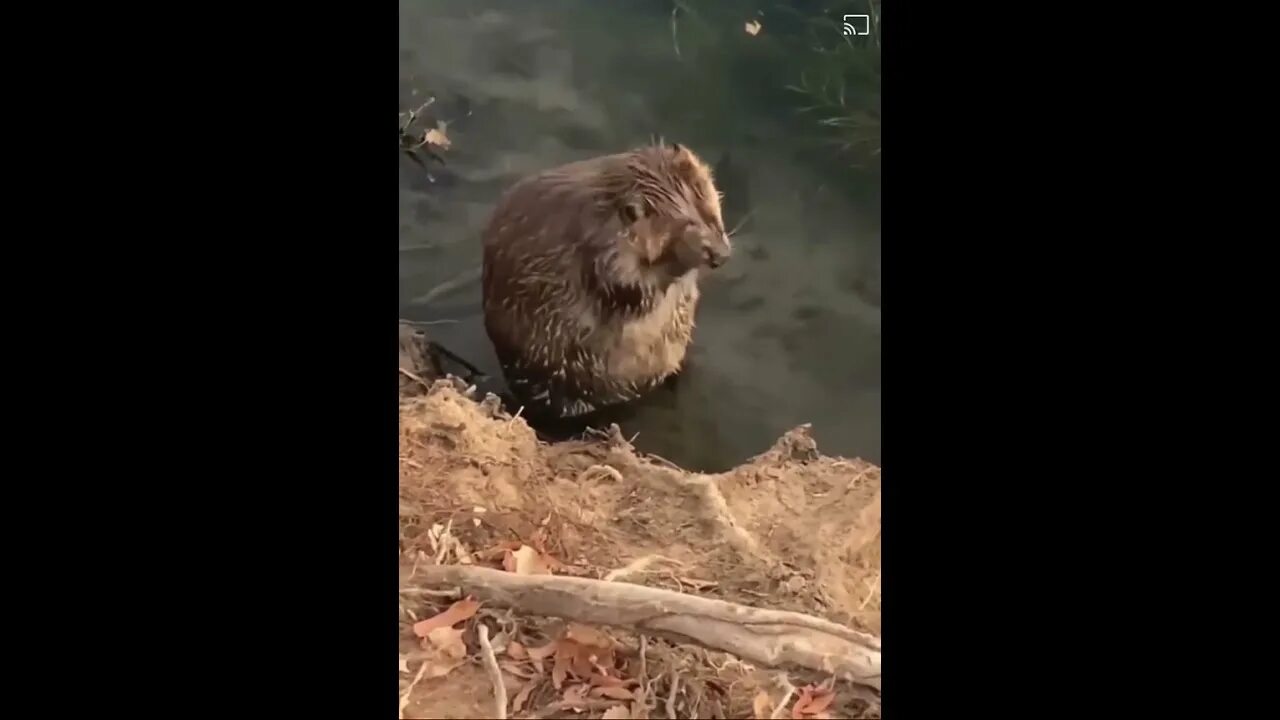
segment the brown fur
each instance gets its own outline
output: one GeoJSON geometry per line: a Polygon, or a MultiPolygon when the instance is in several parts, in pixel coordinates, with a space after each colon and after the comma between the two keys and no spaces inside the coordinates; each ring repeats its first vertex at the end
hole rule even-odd
{"type": "Polygon", "coordinates": [[[531,410],[546,409],[558,415],[575,415],[636,398],[679,371],[693,332],[699,267],[723,263],[731,251],[720,214],[720,199],[707,166],[686,147],[658,145],[569,164],[519,181],[501,198],[484,235],[483,295],[486,328],[513,393],[531,410]]]}

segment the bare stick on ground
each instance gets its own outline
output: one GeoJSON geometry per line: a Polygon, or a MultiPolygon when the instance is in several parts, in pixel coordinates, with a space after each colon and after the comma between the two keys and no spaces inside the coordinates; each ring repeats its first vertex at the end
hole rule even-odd
{"type": "Polygon", "coordinates": [[[414,678],[401,696],[399,702],[399,708],[398,717],[403,720],[404,716],[404,711],[408,705],[411,694],[416,686],[422,678],[429,663],[424,660],[417,673],[414,678]]]}
{"type": "Polygon", "coordinates": [[[773,667],[799,665],[880,690],[881,646],[878,638],[817,617],[792,612],[762,609],[640,585],[563,576],[519,575],[481,567],[438,566],[421,569],[419,580],[425,586],[462,586],[465,592],[493,605],[535,615],[558,617],[579,622],[625,627],[733,654],[750,662],[773,667]]]}
{"type": "Polygon", "coordinates": [[[772,720],[777,720],[784,717],[784,713],[787,705],[796,691],[794,686],[784,675],[779,681],[782,686],[786,688],[786,693],[770,715],[772,720]]]}
{"type": "Polygon", "coordinates": [[[507,694],[504,682],[489,638],[487,625],[481,622],[478,627],[478,631],[484,665],[494,687],[495,703],[495,718],[502,720],[506,719],[507,694]]]}
{"type": "Polygon", "coordinates": [[[679,677],[674,669],[671,673],[671,688],[666,703],[666,708],[669,720],[678,720],[675,709],[675,705],[678,693],[679,685],[679,677]]]}

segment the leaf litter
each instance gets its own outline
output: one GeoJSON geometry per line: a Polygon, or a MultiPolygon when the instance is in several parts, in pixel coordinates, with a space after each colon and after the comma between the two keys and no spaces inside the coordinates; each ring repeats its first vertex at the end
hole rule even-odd
{"type": "Polygon", "coordinates": [[[413,631],[418,637],[427,638],[434,629],[453,626],[469,619],[475,615],[479,608],[479,602],[473,598],[468,597],[454,603],[446,610],[434,616],[418,622],[414,624],[413,631]]]}

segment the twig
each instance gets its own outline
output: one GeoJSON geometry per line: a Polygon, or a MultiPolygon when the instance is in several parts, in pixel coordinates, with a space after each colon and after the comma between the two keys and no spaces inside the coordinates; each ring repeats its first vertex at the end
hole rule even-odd
{"type": "MultiPolygon", "coordinates": [[[[457,588],[442,590],[426,588],[402,588],[398,591],[400,595],[437,597],[455,600],[461,598],[461,589],[457,588]]],[[[416,566],[414,571],[416,574],[416,566]]]]}
{"type": "Polygon", "coordinates": [[[411,693],[422,678],[428,665],[425,660],[421,665],[416,675],[400,698],[398,716],[399,720],[404,720],[404,711],[408,704],[411,693]]]}
{"type": "Polygon", "coordinates": [[[880,579],[880,574],[878,571],[870,587],[869,593],[859,607],[860,611],[864,609],[874,596],[880,579]]]}
{"type": "Polygon", "coordinates": [[[424,553],[418,551],[415,555],[414,562],[408,579],[411,581],[416,574],[418,569],[420,560],[424,557],[424,553]]]}
{"type": "Polygon", "coordinates": [[[823,619],[799,613],[751,607],[716,599],[645,586],[577,577],[545,575],[520,575],[477,566],[438,565],[420,568],[418,580],[423,585],[441,587],[462,586],[465,592],[493,606],[514,608],[519,613],[556,617],[575,622],[621,627],[727,652],[753,664],[773,667],[797,665],[880,689],[881,639],[823,619]]]}
{"type": "Polygon", "coordinates": [[[667,557],[655,554],[650,554],[637,559],[622,568],[613,570],[606,574],[603,580],[609,582],[617,581],[635,574],[643,572],[652,564],[659,561],[670,563],[683,567],[684,565],[678,561],[667,557]]]}
{"type": "Polygon", "coordinates": [[[682,468],[673,462],[661,456],[654,453],[646,453],[643,458],[657,461],[660,464],[664,465],[669,468],[683,472],[682,468]]]}
{"type": "Polygon", "coordinates": [[[597,464],[589,467],[580,473],[577,479],[577,483],[580,484],[587,478],[596,474],[601,473],[605,474],[613,478],[617,482],[623,482],[623,477],[619,471],[611,466],[597,464]]]}
{"type": "Polygon", "coordinates": [[[408,115],[408,119],[402,127],[402,129],[405,129],[416,120],[418,115],[424,110],[436,101],[436,97],[430,97],[420,106],[416,110],[412,110],[407,113],[399,113],[400,116],[408,115]]]}
{"type": "Polygon", "coordinates": [[[672,679],[671,688],[667,699],[666,706],[667,713],[670,720],[678,720],[675,709],[675,703],[679,686],[679,677],[674,669],[671,672],[672,679]]]}
{"type": "Polygon", "coordinates": [[[677,27],[677,14],[679,10],[679,4],[672,8],[671,19],[671,27],[673,43],[675,54],[678,60],[682,61],[682,58],[678,42],[677,27]]]}
{"type": "Polygon", "coordinates": [[[428,347],[440,355],[445,357],[462,366],[474,376],[485,377],[485,373],[464,359],[458,356],[439,344],[432,341],[428,343],[428,347]]]}
{"type": "Polygon", "coordinates": [[[452,523],[452,518],[450,518],[438,538],[439,544],[434,561],[436,565],[440,565],[446,556],[452,539],[451,529],[452,523]]]}
{"type": "Polygon", "coordinates": [[[647,636],[643,635],[640,635],[640,671],[638,679],[642,687],[647,677],[647,636]]]}
{"type": "Polygon", "coordinates": [[[568,710],[576,712],[585,711],[606,710],[617,705],[619,701],[611,699],[598,699],[590,698],[579,701],[567,702],[562,700],[551,704],[540,711],[536,717],[541,718],[555,717],[558,713],[568,710]]]}
{"type": "Polygon", "coordinates": [[[783,717],[783,713],[788,703],[795,692],[796,688],[789,681],[784,675],[780,679],[780,683],[786,686],[787,691],[779,704],[774,709],[770,717],[775,720],[783,717]]]}
{"type": "Polygon", "coordinates": [[[639,634],[640,645],[639,650],[640,666],[637,678],[638,682],[634,695],[634,701],[641,710],[639,717],[648,717],[648,712],[653,706],[648,693],[651,684],[647,679],[647,635],[639,634]]]}
{"type": "Polygon", "coordinates": [[[479,639],[481,647],[483,662],[493,685],[495,698],[495,719],[500,720],[506,720],[507,693],[495,655],[489,638],[487,625],[481,622],[478,628],[479,639]]]}
{"type": "Polygon", "coordinates": [[[470,283],[480,279],[482,274],[482,268],[473,268],[439,284],[424,294],[410,300],[410,305],[423,305],[428,304],[442,296],[452,293],[470,283]]]}
{"type": "Polygon", "coordinates": [[[404,368],[399,368],[399,372],[412,380],[416,381],[428,389],[432,387],[431,383],[429,383],[424,379],[416,374],[404,368]]]}

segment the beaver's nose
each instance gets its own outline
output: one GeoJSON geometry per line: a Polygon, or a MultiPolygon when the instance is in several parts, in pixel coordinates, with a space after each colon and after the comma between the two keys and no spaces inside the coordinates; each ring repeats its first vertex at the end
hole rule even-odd
{"type": "Polygon", "coordinates": [[[706,243],[703,248],[703,253],[706,264],[712,268],[716,268],[722,265],[728,260],[732,253],[730,243],[727,236],[721,236],[718,240],[706,243]]]}
{"type": "Polygon", "coordinates": [[[712,268],[717,268],[725,263],[731,254],[729,248],[726,244],[723,248],[709,247],[704,247],[703,253],[706,264],[712,268]]]}

